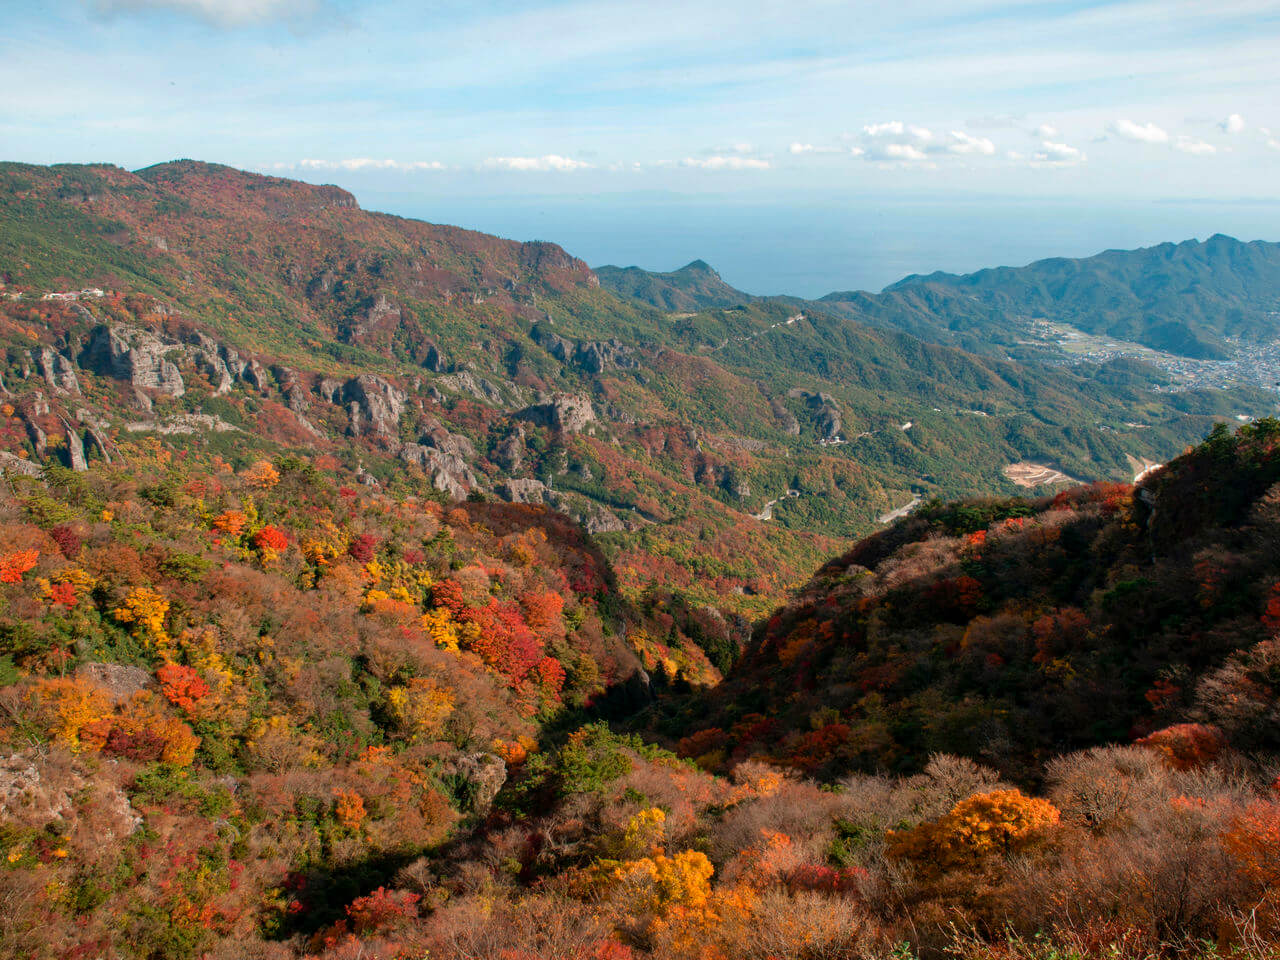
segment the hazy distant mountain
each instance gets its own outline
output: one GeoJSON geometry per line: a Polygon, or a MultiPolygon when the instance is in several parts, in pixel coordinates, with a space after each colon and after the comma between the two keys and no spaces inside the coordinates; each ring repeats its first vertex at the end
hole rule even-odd
{"type": "MultiPolygon", "coordinates": [[[[940,305],[939,320],[949,328],[959,312],[972,319],[986,310],[989,322],[1007,330],[1010,323],[1039,317],[1069,323],[1086,331],[1142,343],[1153,348],[1194,357],[1216,357],[1226,355],[1225,337],[1267,342],[1280,331],[1280,244],[1257,241],[1246,243],[1220,234],[1202,242],[1191,240],[1129,251],[1110,250],[1085,259],[1052,258],[1018,268],[1000,267],[962,276],[943,273],[910,276],[886,289],[885,295],[962,295],[970,304],[958,308],[954,299],[940,305]]],[[[824,303],[858,296],[832,293],[824,303]]]]}
{"type": "Polygon", "coordinates": [[[603,287],[616,294],[633,298],[663,310],[673,312],[694,312],[702,309],[731,307],[748,303],[755,298],[728,285],[710,265],[699,259],[671,272],[651,272],[635,266],[623,268],[612,266],[598,267],[595,271],[603,287]]]}

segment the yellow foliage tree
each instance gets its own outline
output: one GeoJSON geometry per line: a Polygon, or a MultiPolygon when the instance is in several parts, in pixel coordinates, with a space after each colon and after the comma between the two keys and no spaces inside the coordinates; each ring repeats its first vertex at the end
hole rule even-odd
{"type": "Polygon", "coordinates": [[[611,879],[623,889],[633,911],[662,916],[674,908],[701,910],[707,906],[710,896],[710,882],[715,870],[706,855],[699,851],[684,850],[671,857],[661,853],[616,864],[611,873],[611,879]]]}
{"type": "Polygon", "coordinates": [[[81,731],[87,726],[111,714],[111,704],[104,692],[81,681],[68,678],[41,679],[32,689],[30,696],[39,707],[47,730],[57,741],[75,751],[82,750],[81,731]]]}
{"type": "Polygon", "coordinates": [[[438,740],[445,721],[452,712],[454,705],[454,691],[430,678],[416,677],[404,685],[392,687],[388,694],[388,711],[396,722],[412,740],[438,740]]]}
{"type": "Polygon", "coordinates": [[[250,467],[242,474],[242,478],[247,485],[255,489],[269,490],[279,483],[280,476],[275,467],[269,462],[265,460],[259,460],[250,467]]]}
{"type": "Polygon", "coordinates": [[[430,610],[421,617],[420,623],[426,633],[438,647],[452,653],[459,653],[459,626],[453,619],[451,611],[446,608],[441,607],[430,610]]]}
{"type": "Polygon", "coordinates": [[[922,824],[908,831],[890,831],[887,836],[889,856],[910,860],[922,866],[944,868],[980,865],[989,859],[1022,851],[1038,840],[1060,820],[1060,811],[1048,801],[1027,796],[1016,789],[975,794],[956,804],[950,812],[935,822],[922,824]]]}
{"type": "Polygon", "coordinates": [[[131,624],[133,635],[145,643],[160,646],[168,643],[169,639],[165,629],[165,621],[170,605],[168,600],[161,594],[147,587],[137,587],[131,590],[121,605],[111,613],[120,623],[131,624]]]}

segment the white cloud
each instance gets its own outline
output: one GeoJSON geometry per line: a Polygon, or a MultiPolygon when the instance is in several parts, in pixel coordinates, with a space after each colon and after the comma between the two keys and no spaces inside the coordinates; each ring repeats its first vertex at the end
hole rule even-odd
{"type": "Polygon", "coordinates": [[[1011,151],[1006,151],[1006,158],[1015,161],[1021,161],[1026,159],[1026,155],[1018,151],[1011,151]]]}
{"type": "Polygon", "coordinates": [[[1246,125],[1242,116],[1237,113],[1233,113],[1218,125],[1228,134],[1236,134],[1240,133],[1245,129],[1246,125]]]}
{"type": "Polygon", "coordinates": [[[990,139],[974,137],[959,131],[950,131],[951,141],[946,148],[949,153],[964,155],[969,154],[993,155],[996,149],[994,144],[990,139]]]}
{"type": "Polygon", "coordinates": [[[1112,123],[1109,129],[1120,136],[1133,141],[1155,144],[1161,144],[1169,142],[1170,138],[1168,132],[1151,122],[1140,124],[1127,119],[1121,119],[1112,123]]]}
{"type": "Polygon", "coordinates": [[[764,170],[769,169],[771,165],[769,161],[752,157],[715,155],[701,158],[687,158],[680,162],[682,166],[710,170],[730,170],[734,171],[747,170],[764,170]]]}
{"type": "MultiPolygon", "coordinates": [[[[845,152],[843,148],[830,146],[817,146],[808,143],[794,142],[789,146],[789,152],[793,155],[818,154],[840,154],[845,152]]],[[[853,148],[857,154],[862,153],[861,148],[853,148]]]]}
{"type": "Polygon", "coordinates": [[[996,146],[990,138],[974,136],[958,130],[952,130],[945,134],[936,134],[929,128],[897,121],[869,124],[863,128],[863,147],[854,153],[882,163],[916,163],[944,156],[982,155],[989,156],[996,154],[996,146]]]}
{"type": "Polygon", "coordinates": [[[217,26],[234,27],[271,21],[305,19],[317,13],[322,5],[318,0],[93,0],[93,6],[103,14],[114,15],[153,11],[168,12],[191,16],[217,26]]]}
{"type": "Polygon", "coordinates": [[[1046,140],[1041,143],[1041,149],[1032,155],[1031,162],[1033,166],[1056,167],[1074,166],[1087,161],[1087,155],[1079,149],[1063,143],[1046,140]]]}
{"type": "Polygon", "coordinates": [[[927,154],[914,145],[902,143],[888,143],[883,148],[882,155],[888,159],[906,161],[922,161],[928,158],[927,154]]]}
{"type": "MultiPolygon", "coordinates": [[[[325,169],[355,171],[364,169],[414,171],[433,171],[446,169],[445,165],[438,161],[399,161],[391,159],[352,158],[337,160],[303,159],[297,165],[306,169],[325,169]]],[[[284,165],[276,163],[275,168],[292,168],[292,164],[284,165]]]]}
{"type": "Polygon", "coordinates": [[[1266,141],[1266,145],[1270,148],[1274,150],[1280,151],[1280,141],[1274,138],[1270,138],[1266,141]]]}
{"type": "Polygon", "coordinates": [[[592,167],[590,163],[554,154],[550,154],[537,157],[493,157],[482,162],[482,168],[516,171],[574,171],[592,167]]]}
{"type": "Polygon", "coordinates": [[[1217,147],[1205,141],[1187,136],[1179,136],[1174,145],[1175,149],[1185,153],[1202,156],[1216,154],[1217,147]]]}
{"type": "Polygon", "coordinates": [[[902,136],[905,132],[905,125],[900,121],[890,121],[863,126],[864,133],[872,137],[878,137],[890,135],[897,136],[902,136]]]}
{"type": "Polygon", "coordinates": [[[1041,139],[1049,139],[1057,136],[1059,132],[1057,128],[1051,124],[1047,123],[1043,123],[1037,127],[1034,135],[1041,139]]]}
{"type": "Polygon", "coordinates": [[[849,152],[854,156],[863,156],[866,152],[864,148],[857,146],[853,146],[849,148],[849,152]]]}

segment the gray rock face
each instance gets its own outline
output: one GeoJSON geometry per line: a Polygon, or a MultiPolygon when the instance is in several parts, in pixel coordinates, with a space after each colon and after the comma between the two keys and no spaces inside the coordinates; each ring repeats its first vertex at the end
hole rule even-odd
{"type": "Polygon", "coordinates": [[[152,680],[151,674],[139,667],[109,663],[86,663],[79,666],[75,672],[76,677],[99,688],[110,696],[114,702],[118,703],[126,701],[139,692],[148,688],[152,680]]]}
{"type": "Polygon", "coordinates": [[[81,392],[74,366],[67,358],[49,347],[45,346],[32,351],[33,358],[39,371],[50,388],[57,394],[80,396],[81,392]]]}
{"type": "Polygon", "coordinates": [[[606,508],[591,502],[587,507],[577,518],[587,532],[592,534],[623,531],[627,529],[626,524],[618,517],[606,508]]]}
{"type": "Polygon", "coordinates": [[[639,365],[632,355],[632,348],[615,339],[607,341],[591,341],[579,343],[575,351],[575,362],[588,373],[597,374],[611,368],[633,368],[639,365]]]}
{"type": "Polygon", "coordinates": [[[88,439],[88,444],[94,448],[107,464],[112,463],[112,458],[108,448],[108,443],[105,436],[100,429],[93,425],[86,426],[86,435],[88,439]]]}
{"type": "Polygon", "coordinates": [[[101,808],[110,815],[107,828],[97,839],[103,842],[132,834],[142,825],[143,819],[132,807],[126,794],[117,787],[109,787],[90,781],[77,770],[51,767],[48,763],[19,754],[0,757],[0,818],[15,821],[27,826],[41,827],[53,820],[75,821],[78,800],[87,790],[101,795],[101,808]]]}
{"type": "Polygon", "coordinates": [[[546,503],[549,498],[549,491],[544,483],[535,479],[521,478],[513,478],[505,481],[495,488],[495,492],[506,501],[514,503],[529,504],[537,504],[546,503]]]}
{"type": "Polygon", "coordinates": [[[187,352],[196,368],[207,377],[213,386],[216,396],[223,396],[231,390],[236,376],[227,365],[223,349],[219,344],[203,333],[195,332],[187,336],[187,352]]]}
{"type": "Polygon", "coordinates": [[[563,363],[576,366],[591,374],[598,374],[612,367],[628,368],[638,366],[637,360],[632,356],[634,350],[615,338],[607,341],[584,341],[574,342],[551,331],[544,324],[538,324],[533,328],[532,337],[538,344],[563,363]]]}
{"type": "Polygon", "coordinates": [[[347,405],[352,420],[350,432],[355,436],[371,433],[383,436],[395,436],[407,397],[404,393],[381,377],[369,374],[363,374],[345,382],[342,391],[342,399],[347,405]]]}
{"type": "Polygon", "coordinates": [[[487,753],[460,754],[442,765],[445,776],[457,776],[468,782],[472,788],[472,806],[475,813],[483,817],[488,811],[507,778],[506,765],[500,757],[487,753]]]}
{"type": "Polygon", "coordinates": [[[428,370],[435,373],[445,373],[448,368],[448,364],[444,354],[435,342],[428,342],[426,354],[422,365],[428,370]]]}
{"type": "Polygon", "coordinates": [[[327,402],[335,404],[340,402],[343,386],[341,382],[332,378],[323,378],[316,386],[316,393],[327,402]]]}
{"type": "Polygon", "coordinates": [[[74,471],[81,472],[88,469],[85,454],[84,444],[77,430],[63,418],[67,447],[67,454],[68,466],[74,471]]]}
{"type": "Polygon", "coordinates": [[[477,483],[476,477],[467,464],[460,456],[431,446],[410,443],[401,445],[397,455],[405,463],[417,466],[429,475],[435,489],[448,493],[455,500],[464,500],[477,483]]]}
{"type": "Polygon", "coordinates": [[[16,475],[37,476],[41,473],[40,465],[17,456],[7,451],[0,451],[0,473],[8,473],[16,475]]]}
{"type": "Polygon", "coordinates": [[[482,377],[478,377],[470,371],[463,370],[439,378],[438,383],[443,386],[454,391],[467,394],[483,402],[500,407],[505,401],[501,390],[489,380],[482,377]]]}
{"type": "Polygon", "coordinates": [[[798,421],[782,402],[775,398],[770,399],[771,413],[779,421],[782,428],[789,435],[798,435],[800,431],[800,425],[798,421]]]}
{"type": "Polygon", "coordinates": [[[514,431],[496,445],[491,457],[494,463],[510,474],[521,469],[526,453],[525,436],[523,426],[517,425],[514,431]]]}
{"type": "Polygon", "coordinates": [[[351,322],[344,334],[347,341],[358,341],[380,329],[393,329],[402,319],[401,309],[382,294],[378,294],[375,300],[362,317],[351,322]]]}
{"type": "Polygon", "coordinates": [[[33,420],[24,418],[24,422],[27,434],[30,441],[37,456],[42,460],[47,456],[47,437],[45,433],[33,420]]]}
{"type": "Polygon", "coordinates": [[[421,444],[438,449],[445,453],[451,454],[466,460],[473,460],[476,454],[474,446],[469,439],[459,434],[452,433],[434,417],[428,417],[425,422],[423,432],[419,440],[421,444]]]}
{"type": "Polygon", "coordinates": [[[579,432],[597,419],[590,398],[578,395],[561,395],[549,402],[528,407],[516,415],[520,418],[556,430],[568,433],[579,432]]]}
{"type": "Polygon", "coordinates": [[[245,364],[242,377],[245,381],[260,391],[266,391],[270,384],[270,379],[266,370],[256,359],[251,359],[245,364]]]}
{"type": "Polygon", "coordinates": [[[139,390],[148,390],[176,398],[185,395],[185,385],[176,365],[166,358],[166,354],[174,345],[165,343],[150,331],[121,324],[100,326],[94,329],[81,356],[82,365],[96,372],[127,381],[139,390]]]}
{"type": "Polygon", "coordinates": [[[788,396],[804,400],[813,417],[816,426],[823,439],[835,439],[840,433],[843,427],[842,415],[835,398],[824,392],[815,393],[798,388],[788,391],[788,396]]]}

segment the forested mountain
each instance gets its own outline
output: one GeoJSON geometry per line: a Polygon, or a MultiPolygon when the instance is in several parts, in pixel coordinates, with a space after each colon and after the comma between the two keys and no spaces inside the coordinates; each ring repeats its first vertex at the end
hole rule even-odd
{"type": "MultiPolygon", "coordinates": [[[[833,292],[813,302],[791,297],[775,298],[797,307],[822,310],[862,323],[896,329],[930,341],[957,345],[982,354],[1017,343],[1033,320],[1049,320],[1178,355],[1200,358],[1225,358],[1233,353],[1229,339],[1253,344],[1272,342],[1280,331],[1280,243],[1244,242],[1218,234],[1203,242],[1192,240],[1130,251],[1110,250],[1085,259],[1051,258],[1020,267],[993,268],[966,275],[939,273],[908,276],[877,293],[862,291],[833,292]]],[[[697,290],[709,306],[728,306],[757,299],[725,285],[701,260],[673,273],[649,273],[633,267],[622,272],[609,266],[598,271],[602,284],[611,290],[669,310],[696,308],[683,292],[697,290]],[[709,275],[719,282],[704,292],[698,281],[709,275]]]]}
{"type": "Polygon", "coordinates": [[[1280,743],[1273,659],[1280,600],[1280,557],[1275,548],[1280,490],[1280,421],[1266,419],[1232,434],[1220,427],[1202,444],[1133,487],[1115,484],[1074,487],[1047,498],[931,503],[825,565],[794,598],[760,625],[741,661],[714,693],[688,701],[685,714],[668,718],[673,730],[703,727],[682,741],[682,752],[712,767],[753,758],[831,777],[853,769],[917,771],[934,752],[980,757],[1017,781],[1034,780],[1045,757],[1106,742],[1126,741],[1178,723],[1211,723],[1239,749],[1275,753],[1280,743]]]}
{"type": "MultiPolygon", "coordinates": [[[[1135,364],[1054,368],[982,357],[774,298],[669,314],[602,289],[596,273],[551,243],[525,243],[360,210],[346,192],[181,160],[132,173],[108,166],[0,166],[0,319],[6,351],[5,383],[15,398],[6,451],[36,461],[105,457],[146,435],[198,455],[260,456],[291,450],[332,456],[373,483],[417,476],[450,497],[485,496],[550,505],[584,522],[617,565],[622,589],[636,601],[649,589],[749,613],[762,613],[828,553],[917,496],[1014,492],[1001,468],[1020,461],[1042,462],[1074,479],[1125,478],[1136,461],[1163,461],[1227,415],[1266,413],[1274,401],[1257,390],[1154,392],[1163,375],[1135,364]],[[104,293],[72,299],[43,299],[95,287],[104,293]]],[[[671,276],[688,297],[719,296],[723,282],[697,262],[671,276]]]]}
{"type": "MultiPolygon", "coordinates": [[[[1260,241],[1245,243],[1220,234],[1202,242],[1191,240],[1130,251],[1110,250],[1085,259],[1052,258],[1016,268],[1000,267],[962,276],[940,273],[909,277],[885,289],[884,295],[909,300],[928,299],[942,329],[962,330],[978,327],[987,338],[1006,343],[1025,321],[1041,318],[1068,323],[1083,330],[1143,344],[1162,351],[1194,357],[1225,357],[1231,353],[1227,339],[1270,343],[1280,332],[1280,244],[1260,241]]],[[[858,311],[858,295],[830,294],[822,302],[845,304],[858,311]]],[[[903,327],[929,337],[923,324],[903,327]]]]}
{"type": "Polygon", "coordinates": [[[668,312],[695,312],[711,308],[723,308],[744,305],[756,299],[728,285],[706,261],[696,260],[677,270],[665,273],[650,272],[637,267],[602,266],[594,270],[605,288],[622,296],[640,300],[649,305],[668,312]]]}

